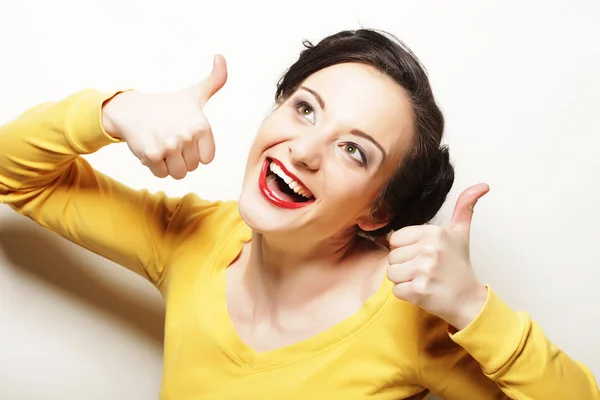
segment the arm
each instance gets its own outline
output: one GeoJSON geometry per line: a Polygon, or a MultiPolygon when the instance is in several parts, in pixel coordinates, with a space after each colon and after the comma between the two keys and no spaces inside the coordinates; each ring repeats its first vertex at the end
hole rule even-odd
{"type": "Polygon", "coordinates": [[[80,155],[93,153],[102,147],[117,141],[106,133],[101,122],[102,108],[115,94],[92,91],[83,91],[58,102],[44,104],[34,108],[0,128],[0,202],[4,203],[48,229],[96,253],[135,271],[159,286],[164,273],[166,254],[175,234],[168,230],[180,200],[167,198],[164,194],[153,195],[145,191],[136,191],[117,182],[92,169],[80,155]]]}
{"type": "Polygon", "coordinates": [[[586,367],[572,359],[547,339],[540,328],[527,314],[515,312],[487,287],[479,282],[472,268],[470,257],[470,233],[473,210],[478,200],[490,190],[487,184],[479,184],[467,188],[458,198],[450,225],[446,228],[430,225],[406,227],[394,232],[390,239],[391,251],[389,257],[388,277],[395,283],[393,291],[398,298],[409,301],[425,310],[420,339],[420,358],[421,384],[447,400],[462,399],[495,399],[510,398],[522,400],[573,399],[600,400],[600,391],[591,373],[586,367]]]}
{"type": "Polygon", "coordinates": [[[455,333],[449,333],[448,324],[428,314],[424,318],[422,341],[422,384],[444,399],[515,399],[524,400],[555,399],[575,399],[600,400],[600,391],[592,374],[584,365],[572,359],[547,339],[540,327],[526,313],[514,311],[490,289],[483,310],[467,327],[455,333]]]}

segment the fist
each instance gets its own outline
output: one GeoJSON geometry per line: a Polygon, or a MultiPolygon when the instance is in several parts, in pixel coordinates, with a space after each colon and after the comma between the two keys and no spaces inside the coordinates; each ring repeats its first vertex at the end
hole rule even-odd
{"type": "Polygon", "coordinates": [[[205,80],[189,88],[173,92],[157,94],[143,93],[135,91],[124,92],[116,96],[104,105],[102,119],[106,131],[114,137],[125,141],[134,155],[158,177],[163,178],[169,176],[181,180],[187,173],[196,169],[200,163],[207,164],[213,160],[215,153],[215,145],[211,127],[203,111],[205,105],[211,97],[223,87],[227,79],[227,69],[224,57],[217,54],[214,59],[212,72],[205,80]]]}
{"type": "Polygon", "coordinates": [[[462,193],[457,202],[451,224],[447,227],[442,227],[427,225],[407,227],[393,233],[390,239],[389,267],[387,273],[388,278],[395,284],[393,291],[396,297],[410,302],[443,319],[455,328],[460,330],[467,326],[480,312],[487,298],[487,291],[484,285],[479,282],[471,266],[469,250],[470,229],[473,209],[477,201],[490,190],[484,183],[470,187],[462,193]]]}

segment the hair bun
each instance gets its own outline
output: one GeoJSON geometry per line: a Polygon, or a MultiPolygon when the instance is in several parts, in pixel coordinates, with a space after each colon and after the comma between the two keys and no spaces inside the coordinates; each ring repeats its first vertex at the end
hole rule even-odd
{"type": "Polygon", "coordinates": [[[431,171],[429,175],[425,177],[418,202],[415,206],[421,210],[420,224],[423,224],[433,219],[445,201],[449,192],[453,185],[455,177],[454,169],[451,163],[449,151],[449,147],[445,145],[440,147],[437,156],[432,159],[431,166],[431,171]]]}
{"type": "Polygon", "coordinates": [[[449,148],[444,145],[431,157],[424,158],[422,153],[418,155],[414,152],[408,154],[397,174],[392,178],[393,182],[388,187],[395,190],[383,195],[387,197],[394,196],[393,204],[401,205],[399,209],[391,210],[386,210],[388,214],[392,213],[393,217],[388,225],[375,233],[387,233],[390,229],[395,231],[407,226],[422,225],[433,219],[445,201],[454,181],[455,176],[453,167],[450,160],[449,148]],[[422,174],[415,174],[415,171],[422,171],[422,174]]]}

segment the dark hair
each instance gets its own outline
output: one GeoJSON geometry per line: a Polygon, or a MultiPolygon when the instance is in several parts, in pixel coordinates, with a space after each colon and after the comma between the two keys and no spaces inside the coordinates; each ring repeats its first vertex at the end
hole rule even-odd
{"type": "Polygon", "coordinates": [[[308,41],[304,41],[305,49],[301,52],[298,60],[287,70],[278,83],[275,98],[278,104],[289,98],[310,75],[329,66],[348,62],[365,64],[373,67],[395,80],[407,93],[412,103],[415,131],[411,148],[404,156],[393,176],[376,197],[373,205],[374,217],[392,219],[386,226],[369,234],[375,236],[385,235],[391,230],[397,230],[408,225],[420,225],[428,222],[437,214],[454,182],[454,170],[451,164],[447,146],[441,145],[444,127],[444,117],[434,98],[426,71],[418,59],[404,43],[389,33],[367,29],[351,31],[343,31],[327,37],[315,45],[308,41]]]}

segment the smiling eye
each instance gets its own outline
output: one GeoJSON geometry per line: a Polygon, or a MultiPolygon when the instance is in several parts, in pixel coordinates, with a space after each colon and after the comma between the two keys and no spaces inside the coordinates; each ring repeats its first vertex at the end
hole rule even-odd
{"type": "Polygon", "coordinates": [[[366,164],[366,160],[365,153],[359,146],[353,143],[347,143],[342,145],[342,147],[345,153],[349,155],[362,165],[366,164]]]}
{"type": "Polygon", "coordinates": [[[310,122],[314,124],[315,122],[314,110],[312,106],[306,102],[304,101],[299,101],[297,102],[296,103],[296,108],[300,115],[308,119],[309,119],[310,122]]]}

